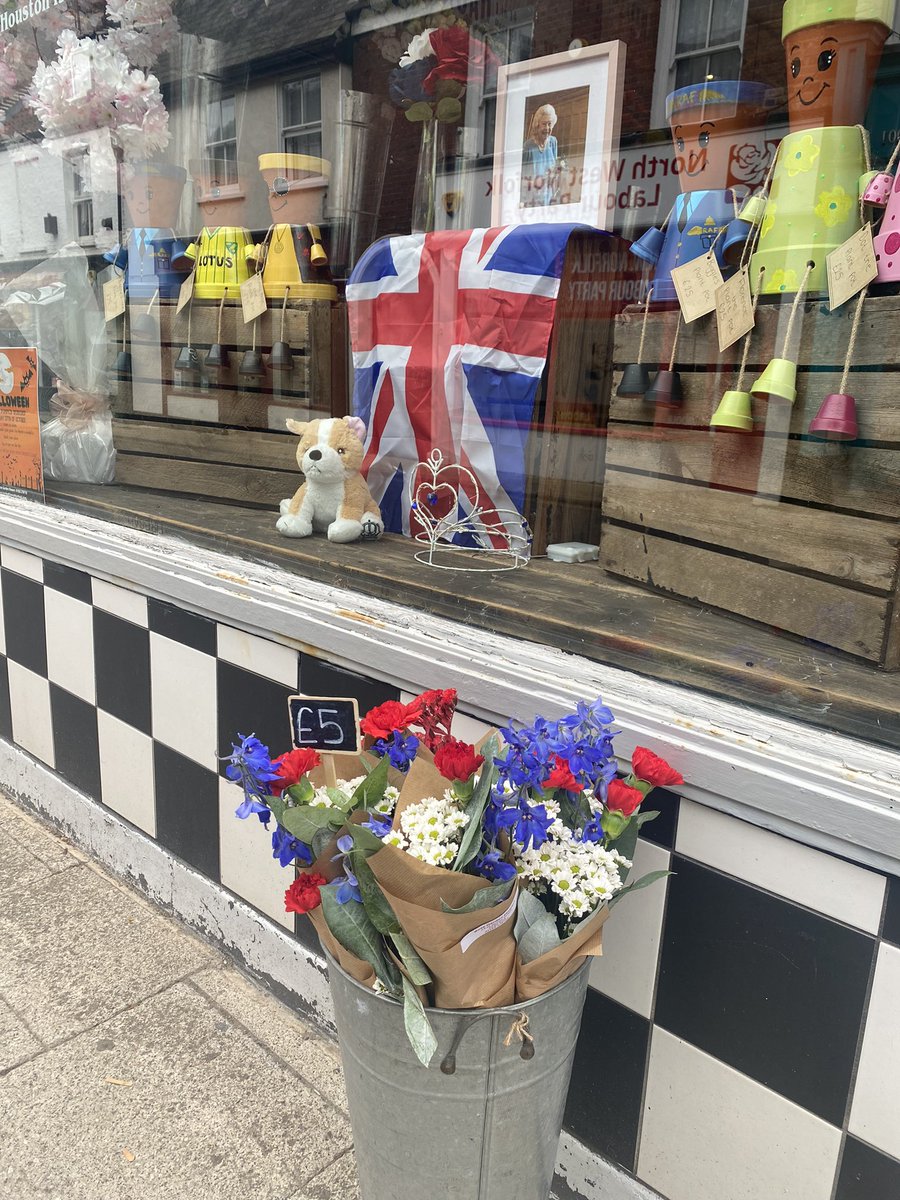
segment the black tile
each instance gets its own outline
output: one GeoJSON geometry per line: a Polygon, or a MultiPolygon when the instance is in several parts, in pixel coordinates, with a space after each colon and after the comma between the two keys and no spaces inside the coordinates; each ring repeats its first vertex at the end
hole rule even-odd
{"type": "Polygon", "coordinates": [[[92,603],[92,590],[91,577],[84,572],[46,559],[44,565],[44,579],[45,585],[64,593],[78,600],[88,603],[92,603]]]}
{"type": "Polygon", "coordinates": [[[900,947],[900,878],[891,876],[888,880],[888,887],[882,934],[886,940],[900,947]]]}
{"type": "Polygon", "coordinates": [[[101,787],[97,708],[51,682],[50,694],[55,756],[55,767],[58,773],[90,797],[101,801],[101,787]]]}
{"type": "Polygon", "coordinates": [[[303,654],[300,660],[300,683],[303,695],[333,698],[357,698],[360,716],[388,700],[399,700],[400,690],[394,686],[335,666],[311,655],[303,654]]]}
{"type": "Polygon", "coordinates": [[[659,816],[641,826],[640,837],[669,850],[674,848],[680,800],[678,795],[665,789],[655,789],[648,797],[643,807],[648,811],[659,811],[659,816]]]}
{"type": "Polygon", "coordinates": [[[47,676],[47,661],[43,586],[35,581],[3,568],[0,572],[2,584],[3,609],[7,657],[43,677],[47,676]]]}
{"type": "Polygon", "coordinates": [[[837,1186],[833,1200],[900,1200],[900,1163],[852,1137],[848,1136],[845,1144],[837,1186]]]}
{"type": "Polygon", "coordinates": [[[144,733],[151,735],[151,700],[149,635],[148,630],[99,609],[93,610],[95,668],[98,706],[144,733]]]}
{"type": "Polygon", "coordinates": [[[568,1096],[564,1121],[564,1128],[595,1152],[618,1163],[630,1171],[634,1170],[644,1080],[651,1028],[649,1021],[589,987],[568,1096]],[[614,1080],[610,1075],[612,1062],[614,1080]]]}
{"type": "Polygon", "coordinates": [[[309,949],[318,954],[322,954],[322,947],[314,927],[308,915],[296,913],[295,918],[295,933],[298,940],[309,949]]]}
{"type": "Polygon", "coordinates": [[[216,654],[216,622],[187,611],[175,605],[150,597],[148,601],[148,622],[150,630],[207,654],[216,654]]]}
{"type": "MultiPolygon", "coordinates": [[[[230,753],[232,743],[238,741],[238,735],[254,734],[267,745],[273,758],[291,749],[291,734],[287,698],[296,691],[218,659],[217,667],[218,689],[218,754],[223,755],[230,753]]],[[[220,771],[224,772],[225,764],[220,765],[220,771]]]]}
{"type": "Polygon", "coordinates": [[[875,944],[875,939],[676,855],[668,895],[655,1015],[656,1023],[838,1126],[843,1122],[875,944]]]}
{"type": "Polygon", "coordinates": [[[13,737],[12,730],[11,707],[9,690],[8,669],[6,656],[0,654],[0,737],[12,743],[13,737]]]}
{"type": "Polygon", "coordinates": [[[218,781],[215,773],[160,743],[154,741],[154,758],[157,840],[163,845],[192,866],[217,882],[219,878],[219,822],[218,781]]]}

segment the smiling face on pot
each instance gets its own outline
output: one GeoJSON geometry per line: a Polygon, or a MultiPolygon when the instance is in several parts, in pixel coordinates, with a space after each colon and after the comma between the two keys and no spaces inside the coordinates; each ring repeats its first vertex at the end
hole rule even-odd
{"type": "Polygon", "coordinates": [[[686,193],[699,190],[722,189],[727,188],[733,147],[746,141],[748,128],[755,122],[756,110],[752,105],[704,105],[683,109],[673,114],[670,121],[681,190],[686,193]]]}
{"type": "Polygon", "coordinates": [[[788,34],[784,40],[786,60],[789,117],[791,130],[861,124],[864,118],[887,30],[879,21],[840,20],[811,25],[788,34]]]}

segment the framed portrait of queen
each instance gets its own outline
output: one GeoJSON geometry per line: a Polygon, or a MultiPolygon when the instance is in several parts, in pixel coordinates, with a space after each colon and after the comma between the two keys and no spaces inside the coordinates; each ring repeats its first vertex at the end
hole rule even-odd
{"type": "Polygon", "coordinates": [[[547,222],[583,222],[602,228],[611,228],[614,202],[626,47],[619,41],[587,46],[575,46],[564,52],[499,68],[492,198],[492,224],[547,222]]]}

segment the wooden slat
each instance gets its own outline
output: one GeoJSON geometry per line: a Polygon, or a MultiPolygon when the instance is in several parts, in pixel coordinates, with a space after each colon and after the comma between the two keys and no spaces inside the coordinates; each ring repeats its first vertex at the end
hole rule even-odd
{"type": "Polygon", "coordinates": [[[118,483],[238,502],[273,507],[273,526],[280,500],[293,495],[302,480],[296,472],[278,471],[188,461],[122,453],[117,459],[116,478],[118,483]]]}
{"type": "MultiPolygon", "coordinates": [[[[307,357],[295,354],[292,372],[274,372],[268,366],[268,347],[262,347],[263,359],[267,369],[266,374],[260,378],[240,376],[238,369],[243,352],[232,349],[228,371],[207,374],[208,388],[194,390],[232,392],[271,393],[275,391],[286,396],[307,396],[309,389],[309,363],[307,357]]],[[[176,372],[174,364],[181,350],[181,345],[170,346],[164,345],[155,353],[139,356],[133,363],[132,381],[143,383],[165,382],[170,388],[177,386],[182,372],[176,372]]],[[[206,347],[194,343],[203,360],[206,347]]],[[[325,394],[321,389],[318,394],[325,394]]]]}
{"type": "MultiPolygon", "coordinates": [[[[676,410],[656,412],[653,404],[641,398],[618,397],[615,393],[621,379],[621,369],[613,374],[610,421],[665,425],[706,427],[725,390],[736,388],[736,372],[681,370],[684,399],[683,406],[676,410]]],[[[850,374],[849,390],[857,397],[861,440],[900,442],[900,406],[897,402],[898,383],[896,375],[887,372],[857,371],[850,374]]],[[[841,373],[802,370],[798,372],[798,395],[794,406],[772,402],[773,415],[781,428],[783,413],[789,413],[789,432],[798,435],[805,434],[825,395],[839,392],[841,373]]],[[[769,405],[766,400],[753,400],[753,412],[757,430],[765,430],[769,405]]],[[[744,385],[748,391],[756,377],[755,372],[748,372],[744,385]]]]}
{"type": "Polygon", "coordinates": [[[798,575],[771,566],[611,525],[604,527],[602,543],[605,569],[667,592],[763,622],[876,662],[882,658],[886,625],[891,607],[889,599],[851,591],[836,584],[798,575]]]}
{"type": "MultiPolygon", "coordinates": [[[[240,304],[227,302],[222,313],[222,338],[217,337],[219,310],[217,301],[194,301],[190,307],[191,340],[198,345],[208,345],[220,340],[224,344],[239,346],[246,348],[252,344],[254,324],[256,325],[257,346],[268,346],[280,339],[281,317],[280,305],[275,311],[272,307],[256,322],[244,324],[240,304]]],[[[297,350],[308,344],[310,330],[310,315],[315,307],[330,313],[332,301],[317,301],[288,306],[285,316],[285,339],[297,350]]],[[[174,304],[164,303],[159,306],[159,342],[183,344],[187,338],[189,310],[187,306],[176,316],[174,304]]],[[[146,310],[146,305],[137,305],[129,311],[129,325],[146,310]]],[[[134,337],[134,341],[137,345],[140,338],[134,337]]]]}
{"type": "Polygon", "coordinates": [[[900,451],[815,442],[779,441],[720,431],[669,429],[662,430],[618,425],[610,427],[607,445],[607,466],[755,491],[763,479],[767,494],[854,510],[860,513],[900,518],[900,451]],[[783,463],[771,461],[776,454],[783,454],[783,463]]]}
{"type": "Polygon", "coordinates": [[[295,455],[298,439],[287,431],[283,434],[229,429],[201,428],[157,422],[143,422],[136,420],[113,420],[114,442],[119,453],[142,454],[253,467],[298,471],[295,455]]]}
{"type": "MultiPolygon", "coordinates": [[[[799,321],[801,335],[793,337],[794,347],[790,357],[800,363],[841,369],[847,348],[855,303],[830,313],[824,301],[805,302],[799,321]]],[[[866,301],[853,361],[856,366],[900,366],[900,340],[897,336],[900,297],[869,297],[866,301]]],[[[708,366],[717,362],[734,363],[740,359],[740,343],[719,356],[714,315],[709,315],[682,328],[678,348],[678,363],[708,366]]],[[[775,354],[776,346],[781,354],[790,301],[787,297],[781,304],[761,300],[757,313],[756,327],[751,338],[749,360],[751,367],[763,365],[775,354]]],[[[644,361],[653,365],[669,358],[676,312],[651,312],[647,325],[644,361]]],[[[637,361],[643,310],[632,306],[617,319],[615,361],[617,365],[637,361]]]]}
{"type": "MultiPolygon", "coordinates": [[[[895,583],[900,545],[900,530],[894,524],[788,504],[757,500],[750,496],[618,471],[610,473],[603,506],[603,517],[699,541],[737,553],[745,553],[786,565],[889,592],[895,583]]],[[[601,540],[602,556],[606,555],[606,543],[601,540]]]]}

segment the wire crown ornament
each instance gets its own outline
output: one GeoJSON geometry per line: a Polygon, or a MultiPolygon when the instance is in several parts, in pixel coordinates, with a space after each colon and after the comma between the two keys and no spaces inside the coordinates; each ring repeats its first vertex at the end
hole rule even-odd
{"type": "Polygon", "coordinates": [[[458,463],[446,463],[440,449],[433,449],[426,460],[419,462],[411,475],[408,489],[414,540],[428,547],[415,553],[416,560],[439,569],[459,571],[509,571],[525,565],[529,562],[532,534],[528,522],[516,509],[498,508],[483,501],[480,487],[472,471],[458,463]],[[460,535],[466,536],[473,544],[461,545],[451,540],[460,535]],[[460,493],[465,494],[466,504],[460,505],[460,493]],[[463,563],[463,556],[467,550],[472,557],[463,563]],[[450,556],[457,557],[455,562],[445,561],[450,556]]]}

